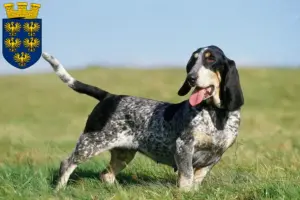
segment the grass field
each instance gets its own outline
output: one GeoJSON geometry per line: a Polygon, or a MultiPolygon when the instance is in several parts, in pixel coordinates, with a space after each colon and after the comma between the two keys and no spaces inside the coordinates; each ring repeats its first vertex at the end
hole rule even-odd
{"type": "MultiPolygon", "coordinates": [[[[98,176],[100,171],[104,169],[109,160],[109,153],[104,153],[79,166],[73,174],[66,190],[53,194],[53,180],[55,180],[60,160],[66,158],[72,150],[84,126],[86,118],[97,102],[92,98],[75,93],[60,81],[54,73],[33,75],[0,77],[1,102],[0,117],[0,199],[112,199],[116,200],[159,199],[227,199],[300,199],[300,125],[299,121],[300,107],[300,70],[282,69],[240,69],[240,77],[245,97],[245,105],[242,111],[242,122],[238,141],[224,155],[221,161],[213,169],[198,192],[184,193],[179,192],[175,186],[176,180],[176,175],[171,168],[158,164],[143,156],[138,154],[135,159],[117,178],[119,183],[111,186],[100,182],[98,176]]],[[[85,82],[96,85],[115,93],[123,93],[172,102],[179,102],[185,98],[177,96],[177,89],[181,84],[185,75],[183,69],[149,70],[115,69],[90,68],[82,71],[71,71],[72,75],[85,82]]]]}

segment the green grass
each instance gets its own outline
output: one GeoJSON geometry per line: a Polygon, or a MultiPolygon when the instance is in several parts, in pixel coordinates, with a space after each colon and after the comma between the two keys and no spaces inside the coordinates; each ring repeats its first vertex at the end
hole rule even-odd
{"type": "MultiPolygon", "coordinates": [[[[237,143],[225,153],[221,161],[217,164],[206,178],[199,192],[182,193],[175,187],[176,175],[171,168],[156,163],[140,154],[135,159],[117,178],[119,183],[115,185],[108,185],[99,181],[98,176],[100,171],[104,169],[109,160],[109,153],[104,153],[79,166],[75,171],[66,189],[56,194],[53,193],[53,181],[56,177],[60,160],[66,158],[72,150],[84,126],[86,118],[97,101],[89,97],[77,94],[66,86],[53,74],[46,74],[0,77],[1,103],[0,119],[0,199],[120,199],[124,200],[147,199],[248,199],[300,199],[299,177],[300,173],[300,142],[299,135],[300,125],[299,121],[300,105],[300,70],[285,69],[240,69],[240,77],[245,97],[245,105],[242,111],[242,122],[237,143]]],[[[89,68],[83,71],[70,72],[78,79],[116,93],[128,94],[173,102],[179,102],[185,98],[177,96],[177,91],[182,82],[185,75],[183,69],[149,70],[89,68]]]]}

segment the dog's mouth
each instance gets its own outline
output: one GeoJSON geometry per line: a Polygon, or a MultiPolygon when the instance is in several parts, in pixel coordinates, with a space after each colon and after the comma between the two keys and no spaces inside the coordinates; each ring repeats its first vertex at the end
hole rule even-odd
{"type": "Polygon", "coordinates": [[[189,102],[191,106],[195,106],[201,103],[202,101],[207,99],[212,96],[215,89],[216,88],[212,85],[209,86],[204,88],[202,87],[196,87],[193,92],[189,99],[189,102]]]}

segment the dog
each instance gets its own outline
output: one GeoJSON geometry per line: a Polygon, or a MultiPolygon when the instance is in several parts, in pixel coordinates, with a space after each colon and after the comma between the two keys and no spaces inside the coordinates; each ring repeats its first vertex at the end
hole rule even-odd
{"type": "Polygon", "coordinates": [[[60,79],[76,92],[90,96],[100,101],[94,108],[87,119],[84,130],[80,136],[74,150],[69,157],[61,162],[58,181],[55,191],[65,187],[71,174],[79,164],[105,151],[110,151],[111,159],[108,167],[100,176],[106,183],[114,183],[116,175],[132,161],[136,153],[139,152],[159,163],[173,167],[178,173],[177,184],[180,190],[187,191],[198,188],[207,174],[218,162],[226,150],[234,144],[238,134],[241,117],[241,108],[244,104],[244,98],[235,61],[227,58],[222,50],[214,45],[202,47],[193,52],[186,66],[186,77],[177,94],[184,97],[194,88],[188,100],[177,103],[172,103],[139,97],[113,94],[100,88],[83,83],[72,77],[58,60],[46,52],[42,52],[42,57],[50,64],[60,79]]]}

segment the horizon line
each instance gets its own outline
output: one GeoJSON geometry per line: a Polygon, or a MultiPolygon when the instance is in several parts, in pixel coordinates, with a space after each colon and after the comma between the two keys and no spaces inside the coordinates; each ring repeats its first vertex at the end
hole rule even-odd
{"type": "MultiPolygon", "coordinates": [[[[98,68],[109,69],[107,68],[117,69],[124,68],[122,69],[150,70],[177,69],[185,69],[185,66],[175,65],[156,65],[148,66],[128,65],[122,64],[124,65],[108,64],[103,65],[99,64],[88,64],[90,65],[81,66],[77,66],[67,67],[69,71],[83,71],[89,69],[98,68]]],[[[0,74],[1,77],[8,76],[20,75],[41,74],[47,74],[53,72],[53,70],[49,65],[49,68],[34,69],[33,71],[32,71],[31,67],[27,68],[23,70],[16,68],[12,66],[11,65],[12,69],[8,71],[2,72],[0,74]]],[[[295,69],[300,69],[300,65],[295,66],[291,65],[241,65],[236,68],[243,69],[284,69],[288,70],[295,69]]]]}

